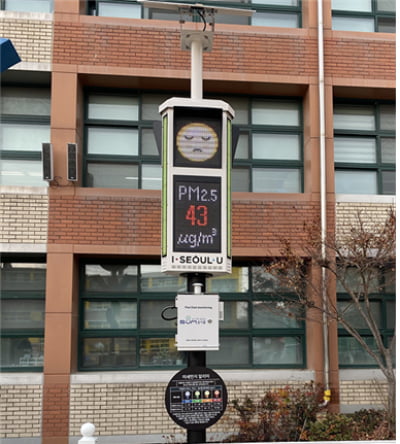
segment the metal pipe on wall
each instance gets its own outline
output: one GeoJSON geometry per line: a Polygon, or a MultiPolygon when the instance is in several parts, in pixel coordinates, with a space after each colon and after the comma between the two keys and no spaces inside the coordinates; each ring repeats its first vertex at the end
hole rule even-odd
{"type": "MultiPolygon", "coordinates": [[[[321,235],[321,253],[323,260],[326,259],[326,236],[327,232],[326,213],[326,147],[325,140],[326,136],[325,117],[325,93],[324,56],[323,21],[323,0],[318,0],[318,70],[319,92],[319,131],[320,153],[320,203],[321,235]]],[[[330,400],[329,371],[330,369],[329,352],[329,342],[328,321],[326,312],[327,306],[326,269],[322,267],[321,272],[321,283],[323,310],[323,326],[324,386],[324,404],[326,405],[330,400]]]]}

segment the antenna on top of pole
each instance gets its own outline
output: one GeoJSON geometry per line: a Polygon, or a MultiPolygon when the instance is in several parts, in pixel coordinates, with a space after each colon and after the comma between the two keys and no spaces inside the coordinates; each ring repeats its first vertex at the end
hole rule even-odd
{"type": "Polygon", "coordinates": [[[191,50],[191,99],[203,99],[203,80],[202,76],[203,68],[203,52],[211,52],[213,43],[213,36],[215,28],[215,15],[218,13],[229,15],[251,16],[254,12],[251,10],[232,8],[207,6],[200,3],[183,3],[167,2],[147,0],[138,0],[138,2],[149,8],[170,10],[179,12],[180,16],[179,22],[181,26],[181,50],[191,50]],[[185,29],[184,25],[187,21],[185,17],[190,18],[191,22],[197,19],[200,19],[201,30],[185,29]]]}

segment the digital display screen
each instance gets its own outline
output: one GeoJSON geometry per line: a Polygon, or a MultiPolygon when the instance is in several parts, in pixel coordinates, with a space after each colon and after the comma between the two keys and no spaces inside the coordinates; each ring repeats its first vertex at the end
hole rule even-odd
{"type": "Polygon", "coordinates": [[[182,176],[178,175],[174,177],[174,198],[173,227],[173,250],[179,252],[196,252],[219,253],[221,249],[221,177],[210,177],[182,176]]]}
{"type": "Polygon", "coordinates": [[[205,168],[221,168],[221,129],[222,115],[221,110],[217,109],[195,108],[191,109],[176,107],[174,113],[174,166],[184,167],[205,168]]]}

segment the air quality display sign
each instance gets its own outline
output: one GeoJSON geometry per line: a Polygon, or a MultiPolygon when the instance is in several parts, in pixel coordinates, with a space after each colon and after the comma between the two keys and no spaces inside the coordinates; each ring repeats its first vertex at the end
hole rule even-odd
{"type": "Polygon", "coordinates": [[[188,176],[174,176],[174,198],[175,202],[173,219],[174,245],[174,250],[178,252],[219,252],[221,248],[221,179],[218,177],[207,177],[207,178],[188,176]]]}
{"type": "Polygon", "coordinates": [[[218,100],[171,98],[159,106],[162,117],[162,218],[161,259],[162,271],[175,274],[199,272],[215,275],[231,272],[232,249],[231,238],[231,196],[232,120],[234,113],[231,107],[225,102],[218,100]]]}
{"type": "Polygon", "coordinates": [[[227,391],[223,380],[214,371],[204,367],[190,367],[179,372],[170,380],[165,393],[165,400],[166,408],[171,418],[179,425],[189,430],[202,430],[216,423],[221,417],[226,409],[227,401],[227,391]]]}

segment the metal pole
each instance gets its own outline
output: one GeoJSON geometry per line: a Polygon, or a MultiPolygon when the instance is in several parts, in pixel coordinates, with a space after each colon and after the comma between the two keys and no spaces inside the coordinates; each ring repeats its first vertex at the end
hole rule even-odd
{"type": "MultiPolygon", "coordinates": [[[[189,273],[187,276],[187,291],[190,293],[200,294],[205,293],[206,285],[206,274],[202,273],[189,273]]],[[[188,367],[195,367],[193,366],[202,367],[206,366],[206,351],[188,351],[188,367]]]]}
{"type": "Polygon", "coordinates": [[[191,43],[191,99],[203,99],[203,81],[202,77],[203,65],[203,44],[200,36],[193,36],[191,43]]]}
{"type": "MultiPolygon", "coordinates": [[[[320,200],[321,208],[320,212],[321,226],[321,250],[322,260],[326,259],[327,214],[326,205],[326,147],[325,140],[326,136],[325,117],[325,83],[324,60],[323,13],[323,0],[318,0],[318,49],[319,93],[320,149],[320,200]]],[[[331,396],[330,383],[330,366],[329,343],[329,334],[327,314],[328,304],[326,268],[322,267],[321,272],[322,297],[323,309],[323,335],[324,377],[324,405],[328,404],[331,396]]]]}
{"type": "MultiPolygon", "coordinates": [[[[189,273],[187,276],[187,291],[191,293],[200,294],[204,293],[206,289],[206,274],[202,273],[189,273]]],[[[188,362],[187,367],[206,367],[206,351],[188,351],[187,354],[188,362]]],[[[187,430],[187,443],[189,444],[206,443],[206,428],[201,430],[187,430]]]]}
{"type": "MultiPolygon", "coordinates": [[[[201,100],[203,97],[203,81],[202,77],[203,65],[203,46],[201,38],[193,35],[191,43],[191,98],[201,100]]],[[[206,292],[206,274],[202,273],[189,273],[187,276],[187,292],[192,293],[200,294],[206,292]]],[[[187,354],[187,367],[206,367],[206,351],[189,351],[187,354]]],[[[187,430],[187,443],[190,444],[206,443],[206,430],[205,428],[201,430],[187,430]]]]}

